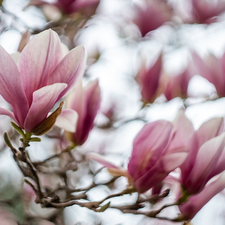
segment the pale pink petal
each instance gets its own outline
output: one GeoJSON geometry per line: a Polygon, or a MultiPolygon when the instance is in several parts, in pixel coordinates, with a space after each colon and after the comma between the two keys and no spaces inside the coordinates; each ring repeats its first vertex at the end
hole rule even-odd
{"type": "Polygon", "coordinates": [[[109,168],[120,169],[120,167],[116,166],[112,163],[107,160],[102,156],[96,153],[89,153],[86,155],[86,159],[88,160],[92,160],[96,161],[101,164],[105,167],[109,168]]]}
{"type": "Polygon", "coordinates": [[[144,192],[148,190],[153,187],[160,182],[171,172],[178,167],[183,163],[187,156],[187,152],[179,152],[177,153],[176,153],[165,155],[159,159],[159,161],[154,165],[152,169],[151,169],[147,172],[141,177],[135,181],[134,180],[135,187],[140,193],[144,192]]]}
{"type": "Polygon", "coordinates": [[[203,60],[196,52],[192,51],[192,59],[195,64],[195,74],[197,74],[204,77],[211,82],[213,81],[210,79],[213,79],[212,72],[208,67],[206,63],[203,60]]]}
{"type": "Polygon", "coordinates": [[[15,117],[14,118],[14,114],[6,109],[0,107],[0,115],[5,115],[11,117],[11,119],[12,119],[16,122],[18,123],[15,117]]]}
{"type": "Polygon", "coordinates": [[[75,132],[77,124],[78,116],[77,112],[71,109],[63,109],[61,113],[57,118],[55,124],[57,126],[67,131],[71,132],[75,132]]]}
{"type": "Polygon", "coordinates": [[[182,177],[186,177],[189,174],[190,170],[193,166],[197,151],[198,146],[197,145],[197,139],[195,135],[195,131],[193,125],[189,119],[185,116],[184,110],[180,110],[180,111],[174,121],[173,121],[175,129],[175,135],[171,142],[170,143],[169,148],[166,152],[173,152],[175,148],[176,149],[183,148],[185,147],[189,153],[188,156],[185,161],[181,166],[182,173],[182,177]]]}
{"type": "Polygon", "coordinates": [[[223,118],[214,118],[210,120],[201,125],[201,126],[196,133],[197,133],[197,136],[199,145],[198,145],[199,147],[204,143],[210,139],[219,135],[222,133],[224,127],[224,123],[223,118]]]}
{"type": "Polygon", "coordinates": [[[186,147],[190,149],[192,144],[192,140],[195,133],[195,131],[193,125],[189,119],[185,116],[184,110],[180,110],[177,116],[173,122],[174,126],[175,132],[174,138],[172,139],[170,143],[169,148],[167,151],[168,153],[170,150],[171,149],[175,149],[181,147],[186,147]]]}
{"type": "Polygon", "coordinates": [[[26,114],[27,114],[28,110],[28,103],[24,92],[23,87],[21,76],[19,72],[15,63],[9,54],[0,46],[0,66],[1,64],[0,71],[0,93],[5,100],[12,105],[13,111],[16,119],[20,124],[22,127],[24,122],[26,114]]]}
{"type": "Polygon", "coordinates": [[[199,150],[197,155],[196,158],[194,166],[188,177],[185,181],[185,187],[188,191],[190,193],[195,194],[200,192],[208,181],[209,180],[209,176],[217,162],[224,148],[225,142],[225,133],[224,133],[219,136],[211,139],[203,144],[199,150]]]}
{"type": "Polygon", "coordinates": [[[225,146],[219,158],[213,168],[209,176],[209,179],[211,179],[211,178],[225,170],[225,162],[224,164],[225,160],[225,146]]]}
{"type": "MultiPolygon", "coordinates": [[[[209,68],[211,71],[211,76],[208,80],[215,85],[215,87],[219,96],[224,96],[225,91],[224,74],[222,66],[222,61],[221,63],[222,58],[220,59],[219,59],[215,56],[213,54],[209,54],[208,58],[206,59],[205,63],[209,68]]],[[[204,76],[204,75],[205,74],[201,75],[204,76]]]]}
{"type": "MultiPolygon", "coordinates": [[[[62,58],[64,53],[62,53],[60,41],[58,35],[54,31],[50,30],[45,31],[40,33],[32,38],[30,42],[26,45],[21,54],[18,60],[18,67],[21,74],[23,78],[23,83],[25,92],[30,105],[31,105],[33,92],[48,84],[47,83],[48,77],[62,58]]],[[[53,83],[62,83],[57,81],[53,83]]]]}
{"type": "Polygon", "coordinates": [[[85,48],[82,46],[78,46],[69,52],[62,60],[57,66],[50,76],[48,81],[48,85],[56,83],[65,83],[68,85],[66,89],[60,94],[59,99],[63,97],[74,85],[77,80],[80,79],[84,72],[86,63],[86,57],[87,59],[85,48]]]}
{"type": "Polygon", "coordinates": [[[60,93],[68,86],[65,84],[61,83],[57,83],[52,85],[46,86],[38,90],[33,93],[33,101],[29,111],[26,118],[24,127],[26,131],[30,132],[45,119],[47,115],[50,111],[56,102],[60,93]]]}
{"type": "Polygon", "coordinates": [[[177,152],[175,153],[170,154],[163,156],[160,160],[163,166],[165,171],[167,172],[171,172],[172,171],[178,167],[184,162],[187,157],[188,153],[186,151],[185,153],[185,148],[184,151],[177,152]]]}
{"type": "Polygon", "coordinates": [[[149,170],[165,152],[172,137],[173,133],[173,127],[172,123],[165,121],[161,120],[152,123],[146,124],[139,133],[136,137],[133,144],[133,149],[131,158],[128,165],[128,171],[135,181],[137,179],[149,170]]]}

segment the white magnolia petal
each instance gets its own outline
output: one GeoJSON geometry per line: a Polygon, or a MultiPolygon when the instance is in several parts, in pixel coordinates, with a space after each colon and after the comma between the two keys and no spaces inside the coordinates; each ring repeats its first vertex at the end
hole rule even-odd
{"type": "Polygon", "coordinates": [[[67,131],[74,133],[76,130],[77,123],[78,119],[78,113],[75,111],[71,109],[65,109],[63,110],[62,110],[61,114],[57,117],[55,125],[67,131]]]}

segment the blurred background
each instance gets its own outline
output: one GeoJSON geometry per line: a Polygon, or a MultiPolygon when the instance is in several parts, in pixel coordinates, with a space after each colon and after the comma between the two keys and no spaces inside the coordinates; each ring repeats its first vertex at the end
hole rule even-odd
{"type": "MultiPolygon", "coordinates": [[[[101,105],[95,120],[95,125],[86,142],[71,153],[76,160],[81,162],[78,169],[68,168],[64,175],[57,173],[57,168],[62,168],[69,162],[68,156],[62,155],[41,168],[41,180],[45,187],[53,188],[62,183],[63,175],[69,188],[89,187],[93,180],[98,183],[109,181],[111,177],[104,168],[100,173],[95,174],[100,167],[97,163],[84,161],[84,155],[89,152],[96,152],[106,156],[110,161],[125,168],[131,153],[133,139],[146,122],[150,122],[160,119],[173,120],[181,108],[185,108],[186,115],[193,123],[196,129],[204,122],[212,117],[225,116],[225,0],[97,0],[61,0],[56,1],[22,0],[5,0],[0,2],[0,44],[11,54],[22,50],[31,37],[47,29],[51,29],[57,32],[62,43],[71,49],[81,44],[86,47],[88,58],[86,70],[83,79],[83,84],[87,85],[91,81],[98,79],[101,92],[101,105]],[[152,87],[145,87],[146,82],[150,82],[152,87]]],[[[115,209],[109,209],[103,213],[96,213],[78,206],[73,206],[63,209],[44,209],[35,203],[35,195],[29,185],[25,183],[23,176],[13,159],[12,155],[0,137],[0,224],[7,225],[18,224],[22,225],[31,224],[50,225],[55,224],[76,225],[97,224],[101,225],[156,224],[173,224],[168,222],[151,219],[139,215],[123,214],[115,209]]],[[[225,224],[225,192],[216,195],[197,215],[191,223],[198,225],[214,224],[219,225],[225,224]]],[[[55,153],[59,153],[63,147],[61,131],[55,128],[42,138],[41,143],[31,145],[29,152],[31,159],[36,162],[43,160],[55,153]]],[[[126,182],[126,178],[120,178],[110,186],[100,185],[93,188],[86,193],[93,202],[102,199],[106,196],[124,189],[126,182]]],[[[18,136],[12,129],[8,118],[0,116],[0,133],[8,132],[15,145],[19,145],[18,136]]],[[[116,203],[128,203],[133,201],[137,196],[133,194],[111,200],[116,203]]],[[[10,108],[8,104],[1,98],[1,107],[10,108]]]]}

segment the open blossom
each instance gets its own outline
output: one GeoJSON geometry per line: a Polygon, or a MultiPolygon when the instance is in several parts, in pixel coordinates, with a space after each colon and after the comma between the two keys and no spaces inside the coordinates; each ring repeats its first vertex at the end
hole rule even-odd
{"type": "Polygon", "coordinates": [[[100,106],[100,90],[97,79],[96,81],[91,81],[87,86],[83,88],[82,86],[82,82],[78,82],[74,89],[74,90],[69,96],[67,107],[74,110],[78,113],[78,119],[77,123],[76,132],[67,134],[69,138],[74,144],[79,145],[81,145],[87,140],[89,133],[93,127],[95,118],[98,110],[99,110],[100,106]]]}
{"type": "Polygon", "coordinates": [[[115,166],[106,161],[104,161],[102,157],[98,157],[96,154],[87,156],[101,163],[106,167],[110,168],[110,172],[114,174],[126,176],[128,177],[129,181],[136,189],[140,194],[152,188],[162,181],[169,173],[181,165],[184,161],[187,155],[186,149],[181,146],[173,149],[168,149],[168,146],[173,137],[173,127],[172,123],[165,121],[162,120],[147,124],[146,124],[136,137],[133,143],[133,149],[131,157],[128,165],[128,169],[126,172],[125,170],[115,166]]]}
{"type": "Polygon", "coordinates": [[[147,68],[144,65],[141,69],[137,75],[136,78],[137,81],[140,86],[141,90],[142,100],[144,103],[153,103],[156,98],[157,96],[158,98],[159,84],[160,79],[161,75],[162,61],[162,55],[161,53],[154,64],[147,68]]]}
{"type": "Polygon", "coordinates": [[[224,162],[225,158],[225,152],[224,148],[225,142],[225,133],[222,133],[224,124],[223,122],[223,118],[214,118],[202,124],[200,128],[196,132],[194,129],[192,124],[185,116],[183,111],[181,111],[175,121],[175,127],[177,128],[175,137],[171,143],[169,148],[173,148],[177,145],[182,145],[188,147],[189,151],[188,155],[185,161],[181,166],[181,183],[184,189],[190,194],[196,194],[202,191],[204,187],[211,178],[225,170],[225,166],[224,162]]]}
{"type": "Polygon", "coordinates": [[[192,12],[193,22],[202,23],[207,23],[207,24],[212,22],[215,21],[215,17],[225,11],[225,2],[222,0],[216,0],[212,1],[204,0],[191,0],[192,6],[192,12]]]}
{"type": "MultiPolygon", "coordinates": [[[[7,115],[11,117],[17,124],[27,132],[31,132],[43,122],[54,105],[59,100],[73,87],[77,79],[82,76],[85,68],[86,56],[85,50],[83,46],[80,46],[72,50],[66,55],[63,54],[60,41],[58,36],[53,30],[47,30],[33,37],[29,43],[25,46],[20,55],[16,64],[9,54],[0,46],[0,64],[2,65],[0,68],[0,93],[7,102],[11,104],[13,113],[0,107],[0,114],[7,115]]],[[[68,112],[67,110],[66,115],[75,115],[68,112]]]]}
{"type": "Polygon", "coordinates": [[[142,6],[138,6],[136,11],[136,15],[134,19],[134,22],[138,27],[143,37],[149,32],[154,30],[156,29],[172,18],[173,13],[171,9],[165,1],[161,0],[145,0],[144,5],[142,6]]]}

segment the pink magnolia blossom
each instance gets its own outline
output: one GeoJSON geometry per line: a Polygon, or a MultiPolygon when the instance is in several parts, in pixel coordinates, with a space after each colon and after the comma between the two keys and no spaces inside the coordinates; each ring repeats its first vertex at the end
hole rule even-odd
{"type": "Polygon", "coordinates": [[[132,178],[135,188],[140,192],[144,192],[153,187],[163,180],[168,174],[182,164],[187,156],[186,149],[181,146],[179,148],[169,149],[168,150],[168,146],[173,137],[173,126],[170,122],[164,121],[155,121],[157,122],[150,123],[144,126],[143,128],[136,137],[133,143],[133,149],[131,157],[128,166],[128,171],[132,178]]]}
{"type": "Polygon", "coordinates": [[[172,10],[164,0],[145,0],[144,5],[145,6],[137,6],[136,15],[135,19],[134,17],[134,22],[138,27],[140,31],[142,36],[144,37],[147,33],[156,29],[172,18],[173,14],[172,10]]]}
{"type": "Polygon", "coordinates": [[[180,212],[182,213],[182,217],[186,220],[191,220],[204,205],[213,197],[218,193],[222,191],[225,187],[225,173],[223,172],[213,181],[206,185],[202,191],[199,194],[191,196],[188,200],[188,201],[184,203],[179,206],[180,212]]]}
{"type": "Polygon", "coordinates": [[[212,54],[208,55],[208,56],[204,61],[197,53],[193,52],[192,55],[193,59],[195,63],[196,71],[197,73],[205,78],[214,85],[216,89],[218,94],[220,97],[224,97],[225,95],[225,53],[220,59],[215,56],[212,54]]]}
{"type": "Polygon", "coordinates": [[[74,12],[86,9],[87,11],[87,8],[92,11],[92,15],[93,14],[97,7],[100,1],[101,0],[58,0],[55,5],[63,11],[64,13],[69,14],[74,13],[74,12]]]}
{"type": "Polygon", "coordinates": [[[153,103],[156,98],[159,94],[158,92],[159,90],[159,83],[161,75],[162,61],[162,54],[160,54],[156,62],[148,68],[147,69],[144,65],[141,69],[137,75],[136,78],[137,81],[140,86],[141,90],[142,100],[144,103],[153,103]]]}
{"type": "Polygon", "coordinates": [[[87,14],[91,14],[90,15],[94,14],[94,13],[96,9],[99,4],[100,0],[58,0],[52,3],[49,3],[45,1],[39,0],[31,0],[29,4],[30,5],[34,5],[39,6],[46,5],[55,6],[59,9],[64,13],[66,14],[70,14],[74,13],[78,11],[83,11],[87,14]]]}
{"type": "Polygon", "coordinates": [[[202,191],[207,182],[214,176],[222,172],[225,168],[225,164],[223,163],[225,159],[225,151],[224,147],[225,143],[225,133],[222,133],[224,124],[223,122],[223,118],[214,118],[206,122],[196,131],[194,130],[193,126],[189,120],[185,116],[183,111],[181,111],[175,121],[175,127],[177,128],[175,137],[171,143],[169,148],[174,148],[181,145],[188,147],[189,151],[188,155],[185,161],[181,166],[181,183],[184,189],[190,194],[196,194],[202,191]]]}
{"type": "Polygon", "coordinates": [[[87,86],[83,88],[81,82],[78,82],[78,83],[69,97],[67,107],[72,109],[76,111],[78,114],[78,118],[76,132],[74,133],[70,133],[69,135],[69,139],[74,143],[77,145],[82,145],[86,140],[90,131],[93,127],[95,118],[98,110],[99,110],[100,106],[100,90],[97,79],[94,81],[90,82],[87,86]]]}
{"type": "MultiPolygon", "coordinates": [[[[64,57],[58,35],[53,30],[47,30],[33,37],[29,43],[25,46],[20,55],[16,64],[9,54],[0,46],[0,64],[2,65],[0,68],[0,93],[7,102],[11,104],[13,113],[0,107],[0,114],[9,116],[22,128],[27,132],[31,132],[46,119],[48,114],[57,101],[61,99],[73,86],[78,78],[81,77],[85,69],[86,55],[84,47],[80,46],[72,50],[64,57]]],[[[67,110],[63,113],[71,118],[74,114],[67,110]]]]}
{"type": "Polygon", "coordinates": [[[206,0],[191,0],[192,6],[192,12],[193,22],[201,23],[205,23],[207,24],[215,21],[215,17],[225,11],[225,2],[222,0],[216,0],[212,1],[206,0]]]}
{"type": "Polygon", "coordinates": [[[168,101],[176,97],[186,98],[187,96],[188,85],[191,78],[191,75],[188,68],[184,71],[184,72],[176,76],[169,76],[165,77],[164,81],[165,83],[165,87],[164,94],[168,101]]]}
{"type": "Polygon", "coordinates": [[[146,124],[136,137],[133,143],[133,149],[132,154],[130,160],[128,164],[128,169],[126,172],[125,170],[115,166],[106,161],[104,162],[103,157],[98,158],[95,153],[94,157],[91,155],[87,156],[101,163],[112,171],[116,174],[119,175],[127,176],[131,184],[135,187],[138,192],[142,193],[152,188],[162,181],[169,173],[181,165],[184,161],[187,155],[186,148],[180,147],[172,149],[168,149],[168,146],[173,137],[173,127],[172,123],[162,120],[147,124],[146,124]]]}

